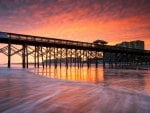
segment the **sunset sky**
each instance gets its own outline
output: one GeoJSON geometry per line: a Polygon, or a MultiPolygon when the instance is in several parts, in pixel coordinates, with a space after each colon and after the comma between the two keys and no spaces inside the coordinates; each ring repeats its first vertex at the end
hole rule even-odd
{"type": "Polygon", "coordinates": [[[17,33],[27,34],[52,37],[67,39],[92,42],[97,39],[101,39],[105,40],[109,42],[109,44],[113,44],[124,41],[140,40],[144,40],[146,45],[146,49],[150,49],[150,0],[0,0],[0,31],[14,32],[17,33]]]}

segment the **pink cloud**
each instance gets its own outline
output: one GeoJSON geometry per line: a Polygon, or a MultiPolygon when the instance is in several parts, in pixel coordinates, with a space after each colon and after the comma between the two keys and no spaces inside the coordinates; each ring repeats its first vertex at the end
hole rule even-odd
{"type": "Polygon", "coordinates": [[[111,0],[102,1],[104,0],[75,0],[77,1],[71,0],[61,0],[55,1],[45,2],[45,0],[39,0],[38,2],[33,0],[27,1],[23,3],[18,0],[12,1],[11,2],[3,1],[1,4],[4,6],[0,8],[0,16],[1,14],[0,23],[0,29],[3,31],[7,31],[21,33],[54,37],[70,39],[75,40],[79,40],[91,42],[96,39],[100,38],[108,41],[112,44],[123,41],[128,40],[134,40],[138,39],[146,41],[147,48],[149,49],[150,40],[149,42],[150,32],[150,24],[148,19],[150,18],[149,10],[150,2],[147,0],[137,0],[135,3],[131,0],[124,1],[120,0],[116,0],[116,2],[112,2],[111,0]]]}

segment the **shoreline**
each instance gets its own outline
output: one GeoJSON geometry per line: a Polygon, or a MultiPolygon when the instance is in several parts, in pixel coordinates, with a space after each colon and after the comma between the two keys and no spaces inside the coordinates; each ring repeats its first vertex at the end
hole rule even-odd
{"type": "Polygon", "coordinates": [[[31,113],[34,112],[39,113],[43,112],[50,113],[48,112],[63,113],[69,113],[67,112],[74,113],[78,112],[101,113],[118,113],[123,112],[140,113],[140,111],[145,113],[149,113],[150,109],[150,96],[137,93],[130,92],[126,92],[123,90],[112,88],[108,86],[104,86],[99,84],[84,83],[53,79],[48,78],[43,76],[39,76],[31,72],[26,69],[2,69],[2,71],[0,67],[0,112],[12,113],[13,112],[31,113]]]}

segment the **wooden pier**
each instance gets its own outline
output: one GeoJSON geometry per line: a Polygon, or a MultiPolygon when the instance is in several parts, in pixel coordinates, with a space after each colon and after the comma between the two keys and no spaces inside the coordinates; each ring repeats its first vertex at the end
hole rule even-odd
{"type": "Polygon", "coordinates": [[[18,55],[22,58],[22,67],[24,68],[28,68],[29,66],[29,56],[32,56],[34,60],[34,64],[35,68],[39,68],[40,64],[42,63],[43,68],[46,67],[50,66],[52,64],[52,60],[56,68],[59,65],[61,68],[62,59],[66,59],[65,62],[66,67],[74,65],[80,67],[86,64],[89,67],[91,63],[95,63],[95,66],[98,67],[99,62],[103,62],[103,66],[105,69],[106,63],[109,64],[110,69],[111,68],[117,68],[121,67],[123,68],[131,66],[138,66],[145,65],[149,67],[150,65],[150,51],[148,50],[141,50],[122,47],[113,46],[105,45],[98,45],[94,43],[92,43],[76,41],[67,40],[52,38],[43,37],[20,34],[19,34],[4,32],[0,32],[0,33],[4,35],[0,35],[0,43],[8,44],[7,45],[7,46],[0,48],[0,53],[1,53],[5,54],[8,58],[8,66],[10,69],[11,65],[11,58],[12,56],[17,54],[18,55]],[[23,48],[19,49],[14,45],[21,45],[22,47],[23,48]],[[42,62],[39,61],[41,60],[42,62]]]}

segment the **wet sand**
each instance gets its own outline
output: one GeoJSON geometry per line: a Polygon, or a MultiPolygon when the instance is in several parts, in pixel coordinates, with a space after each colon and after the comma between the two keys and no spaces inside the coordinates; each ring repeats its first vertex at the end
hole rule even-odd
{"type": "Polygon", "coordinates": [[[50,79],[43,76],[39,76],[24,69],[12,69],[0,68],[0,112],[5,113],[150,113],[150,95],[140,93],[132,92],[119,88],[115,88],[110,86],[106,86],[98,84],[83,83],[79,82],[74,82],[62,80],[50,79]]]}

